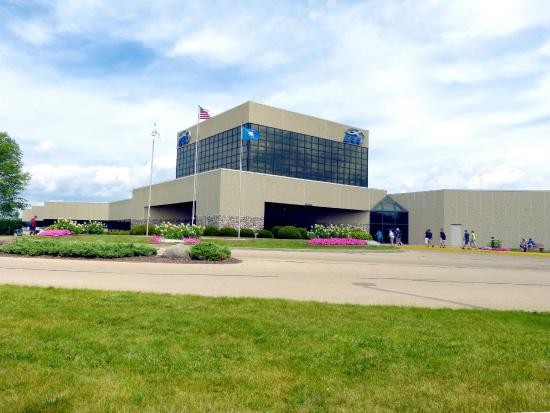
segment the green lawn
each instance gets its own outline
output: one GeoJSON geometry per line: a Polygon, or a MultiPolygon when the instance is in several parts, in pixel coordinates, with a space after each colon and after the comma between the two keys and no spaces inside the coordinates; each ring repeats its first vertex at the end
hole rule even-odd
{"type": "Polygon", "coordinates": [[[390,307],[339,305],[272,300],[197,297],[0,286],[0,412],[53,412],[296,411],[307,412],[330,411],[481,411],[540,411],[550,409],[550,313],[503,312],[470,310],[436,310],[390,307]]]}
{"type": "MultiPolygon", "coordinates": [[[[382,246],[313,246],[307,245],[307,240],[264,239],[261,238],[257,239],[249,238],[235,239],[219,237],[203,237],[204,240],[212,241],[217,244],[227,246],[233,248],[291,249],[320,249],[325,250],[329,249],[346,250],[385,250],[396,249],[386,245],[382,246]]],[[[150,237],[144,236],[120,235],[75,235],[71,236],[55,238],[61,242],[74,241],[74,240],[93,241],[118,242],[127,243],[145,243],[149,241],[150,237]]],[[[41,237],[37,236],[32,239],[52,239],[48,237],[41,237]]]]}

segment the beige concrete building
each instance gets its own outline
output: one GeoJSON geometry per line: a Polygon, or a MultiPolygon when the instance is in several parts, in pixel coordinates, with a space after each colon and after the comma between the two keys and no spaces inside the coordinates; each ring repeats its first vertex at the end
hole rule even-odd
{"type": "MultiPolygon", "coordinates": [[[[368,156],[369,136],[367,130],[252,102],[248,102],[178,132],[176,141],[177,155],[176,179],[152,185],[150,218],[153,223],[164,221],[191,223],[194,199],[196,199],[195,222],[201,225],[237,227],[240,215],[242,228],[260,228],[291,224],[306,227],[318,223],[344,223],[369,228],[373,236],[380,230],[386,242],[389,229],[399,229],[405,242],[423,244],[425,230],[430,227],[437,241],[439,228],[444,228],[452,245],[460,245],[464,229],[475,230],[480,243],[486,244],[492,236],[503,240],[506,245],[516,246],[522,237],[531,237],[550,246],[550,191],[487,191],[443,190],[387,195],[385,190],[368,188],[368,156]],[[242,128],[257,131],[260,139],[240,140],[243,134],[242,128]]],[[[28,221],[33,214],[46,225],[61,217],[79,220],[102,220],[114,229],[125,229],[146,221],[149,186],[134,189],[130,199],[107,203],[49,202],[24,211],[23,219],[28,221]]]]}
{"type": "MultiPolygon", "coordinates": [[[[196,222],[201,225],[228,226],[237,227],[240,214],[242,227],[258,229],[279,224],[293,224],[307,226],[317,223],[347,223],[367,228],[369,223],[369,209],[386,195],[386,191],[368,188],[368,131],[329,121],[252,102],[248,102],[181,131],[177,135],[177,155],[176,180],[152,185],[150,221],[190,222],[193,209],[193,199],[196,199],[196,222]],[[259,131],[259,140],[247,140],[241,145],[241,126],[259,131]],[[242,150],[242,173],[239,168],[242,150]]],[[[146,219],[149,187],[141,187],[133,191],[132,198],[111,203],[47,202],[42,206],[24,211],[23,219],[28,220],[33,214],[47,223],[61,217],[79,220],[103,220],[113,227],[142,223],[146,219]]]]}
{"type": "Polygon", "coordinates": [[[502,240],[505,245],[517,248],[521,238],[532,238],[537,242],[550,247],[550,191],[517,191],[495,190],[437,190],[390,195],[391,197],[409,212],[409,243],[423,244],[425,229],[431,229],[437,242],[440,228],[444,228],[450,245],[462,246],[464,230],[475,231],[480,244],[487,245],[492,237],[502,240]]]}

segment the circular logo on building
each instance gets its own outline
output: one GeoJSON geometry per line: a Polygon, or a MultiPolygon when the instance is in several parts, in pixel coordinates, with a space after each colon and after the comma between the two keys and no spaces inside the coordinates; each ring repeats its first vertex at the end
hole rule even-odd
{"type": "Polygon", "coordinates": [[[357,128],[350,128],[345,131],[344,142],[346,143],[350,143],[360,145],[362,144],[364,140],[364,136],[363,131],[357,128]]]}
{"type": "Polygon", "coordinates": [[[189,143],[191,136],[191,134],[189,130],[183,130],[178,136],[178,146],[183,146],[189,143]]]}

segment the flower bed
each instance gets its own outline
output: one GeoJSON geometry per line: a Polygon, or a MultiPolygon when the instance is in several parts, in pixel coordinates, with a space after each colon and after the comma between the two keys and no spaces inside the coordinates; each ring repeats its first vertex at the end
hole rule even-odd
{"type": "Polygon", "coordinates": [[[154,236],[150,238],[149,242],[154,243],[161,243],[165,241],[165,239],[163,237],[159,236],[154,236]]]}
{"type": "Polygon", "coordinates": [[[308,245],[327,246],[363,246],[368,245],[367,240],[348,238],[315,238],[308,241],[308,245]]]}
{"type": "Polygon", "coordinates": [[[194,237],[189,237],[191,238],[182,238],[183,243],[186,244],[197,244],[201,242],[202,241],[198,238],[194,237]]]}
{"type": "Polygon", "coordinates": [[[73,232],[69,230],[65,229],[46,229],[48,230],[43,230],[37,235],[44,237],[60,237],[73,235],[73,232]]]}

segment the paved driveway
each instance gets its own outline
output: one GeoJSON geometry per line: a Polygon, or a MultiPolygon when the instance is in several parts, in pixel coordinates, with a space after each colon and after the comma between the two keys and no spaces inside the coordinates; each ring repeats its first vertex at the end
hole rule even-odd
{"type": "Polygon", "coordinates": [[[138,291],[216,296],[238,296],[284,298],[300,300],[313,300],[340,303],[407,305],[431,307],[515,309],[550,311],[550,259],[545,257],[503,255],[479,253],[451,252],[436,250],[410,250],[395,252],[286,251],[234,250],[232,255],[244,261],[239,264],[217,265],[191,264],[165,264],[0,257],[0,283],[78,288],[138,291]]]}

